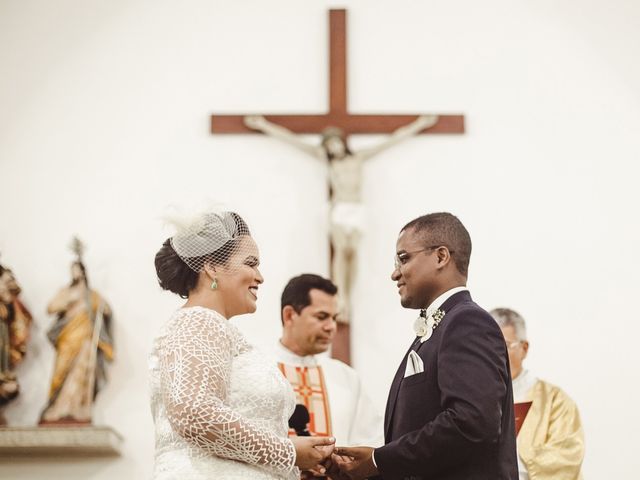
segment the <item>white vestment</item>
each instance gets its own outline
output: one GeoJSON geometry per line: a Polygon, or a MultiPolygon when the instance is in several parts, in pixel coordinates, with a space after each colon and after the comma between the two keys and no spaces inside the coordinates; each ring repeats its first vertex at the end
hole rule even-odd
{"type": "MultiPolygon", "coordinates": [[[[319,368],[324,381],[324,391],[318,394],[328,400],[328,415],[330,423],[330,434],[336,438],[336,446],[380,446],[384,444],[382,415],[377,412],[369,398],[363,390],[358,374],[354,369],[342,362],[324,355],[311,355],[302,357],[292,352],[278,342],[275,351],[275,355],[281,369],[283,364],[289,367],[296,367],[302,372],[304,368],[313,369],[319,368]]],[[[294,387],[300,402],[300,391],[294,387]]]]}

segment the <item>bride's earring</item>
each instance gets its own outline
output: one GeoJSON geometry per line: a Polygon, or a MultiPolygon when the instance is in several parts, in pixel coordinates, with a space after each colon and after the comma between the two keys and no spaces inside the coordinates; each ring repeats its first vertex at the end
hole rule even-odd
{"type": "Polygon", "coordinates": [[[214,278],[210,286],[211,290],[216,290],[218,287],[217,279],[215,278],[214,278]]]}

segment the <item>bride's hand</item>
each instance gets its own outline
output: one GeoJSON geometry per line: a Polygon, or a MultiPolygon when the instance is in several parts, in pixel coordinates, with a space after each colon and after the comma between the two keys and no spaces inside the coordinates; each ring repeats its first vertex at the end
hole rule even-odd
{"type": "Polygon", "coordinates": [[[324,468],[321,463],[330,456],[334,449],[335,442],[335,438],[329,437],[292,437],[291,439],[296,451],[296,458],[295,465],[302,470],[314,470],[319,472],[323,472],[324,468]]]}

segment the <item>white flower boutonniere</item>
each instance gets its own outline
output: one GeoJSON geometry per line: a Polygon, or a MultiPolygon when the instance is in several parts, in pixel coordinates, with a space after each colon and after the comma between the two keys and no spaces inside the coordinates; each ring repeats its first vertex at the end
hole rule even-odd
{"type": "Polygon", "coordinates": [[[414,324],[414,330],[417,336],[420,337],[420,343],[423,343],[429,339],[444,317],[445,312],[439,309],[436,310],[427,317],[426,310],[421,310],[420,315],[416,320],[414,324]]]}

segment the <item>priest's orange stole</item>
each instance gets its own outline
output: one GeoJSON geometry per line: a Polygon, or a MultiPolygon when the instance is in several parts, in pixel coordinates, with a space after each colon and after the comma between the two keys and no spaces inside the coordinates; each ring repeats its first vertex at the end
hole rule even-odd
{"type": "MultiPolygon", "coordinates": [[[[279,368],[292,386],[296,396],[296,402],[305,406],[309,413],[310,418],[308,429],[312,436],[331,436],[332,434],[330,410],[324,377],[321,366],[304,367],[289,365],[282,363],[278,363],[279,368]]],[[[288,435],[295,436],[295,431],[291,428],[288,435]]]]}

